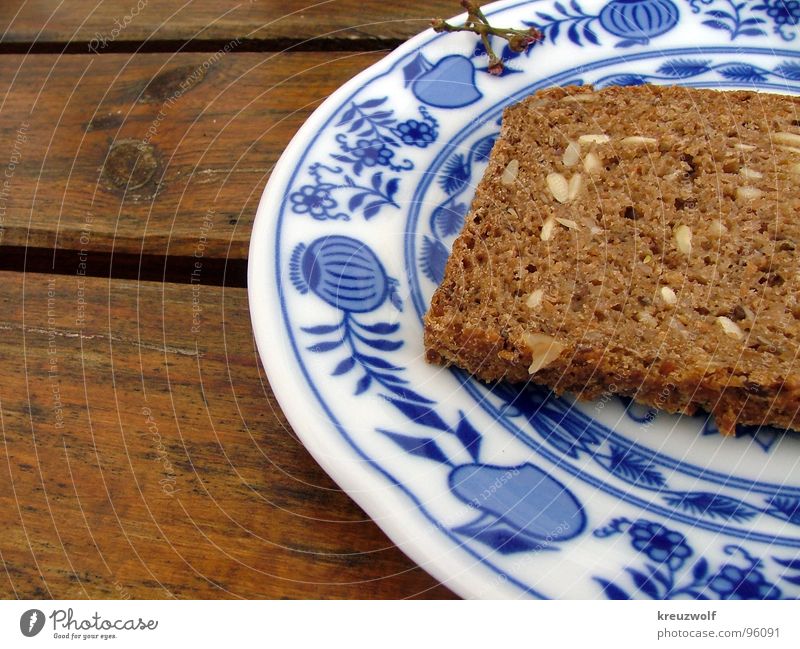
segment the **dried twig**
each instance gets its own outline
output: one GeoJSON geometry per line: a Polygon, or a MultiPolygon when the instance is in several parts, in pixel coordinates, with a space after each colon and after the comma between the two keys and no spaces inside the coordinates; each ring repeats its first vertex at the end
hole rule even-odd
{"type": "Polygon", "coordinates": [[[507,40],[512,51],[517,52],[523,52],[533,44],[543,40],[543,35],[535,26],[525,30],[520,29],[495,27],[491,25],[478,4],[467,0],[461,0],[461,6],[469,12],[467,18],[463,25],[452,25],[440,18],[432,19],[431,24],[435,32],[462,32],[467,31],[479,35],[489,58],[488,72],[499,76],[503,71],[503,63],[501,58],[496,55],[490,43],[490,36],[497,36],[507,40]]]}

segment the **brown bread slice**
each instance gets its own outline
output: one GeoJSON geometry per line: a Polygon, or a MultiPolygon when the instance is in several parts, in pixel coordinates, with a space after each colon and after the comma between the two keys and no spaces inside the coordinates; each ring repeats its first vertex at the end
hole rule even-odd
{"type": "Polygon", "coordinates": [[[722,432],[731,433],[737,423],[800,428],[800,263],[800,98],[752,92],[725,92],[677,87],[640,86],[593,91],[590,87],[549,89],[505,110],[501,133],[424,322],[427,360],[462,367],[483,380],[531,381],[591,399],[605,393],[617,393],[670,412],[710,411],[722,432]]]}

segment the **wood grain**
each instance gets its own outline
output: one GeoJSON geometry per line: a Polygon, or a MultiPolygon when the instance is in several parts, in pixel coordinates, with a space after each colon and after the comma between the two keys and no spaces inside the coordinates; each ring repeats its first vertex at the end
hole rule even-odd
{"type": "Polygon", "coordinates": [[[0,597],[39,598],[347,598],[452,597],[451,593],[406,558],[318,466],[295,437],[273,396],[254,347],[245,290],[222,287],[228,267],[243,271],[256,204],[276,160],[313,109],[346,81],[381,58],[393,46],[424,29],[430,16],[458,13],[455,0],[414,0],[398,4],[375,0],[69,0],[10,0],[0,3],[0,236],[1,268],[36,269],[36,273],[0,272],[0,503],[0,597]],[[203,245],[203,285],[172,272],[182,284],[84,277],[75,273],[142,276],[159,279],[159,268],[180,268],[203,245]]]}
{"type": "Polygon", "coordinates": [[[0,597],[102,598],[447,597],[452,595],[406,558],[324,474],[294,436],[269,389],[253,346],[245,290],[213,287],[0,272],[0,422],[3,438],[0,447],[0,506],[5,522],[0,528],[0,597]]]}
{"type": "Polygon", "coordinates": [[[229,53],[206,68],[207,54],[66,56],[44,55],[27,56],[3,55],[0,70],[0,170],[19,152],[7,193],[0,196],[0,244],[72,251],[86,249],[136,255],[195,255],[199,230],[210,216],[204,256],[225,259],[245,259],[255,210],[271,170],[290,140],[314,108],[344,82],[382,57],[384,53],[311,53],[281,54],[229,53]]]}
{"type": "Polygon", "coordinates": [[[71,51],[87,51],[89,44],[99,51],[118,51],[126,46],[136,48],[161,42],[174,43],[190,42],[196,45],[238,38],[262,48],[281,47],[288,43],[299,43],[308,48],[330,49],[332,41],[339,49],[349,41],[366,43],[372,47],[405,39],[425,29],[431,17],[449,17],[462,11],[455,0],[407,0],[402,3],[379,0],[72,0],[60,4],[42,0],[5,0],[0,5],[0,44],[23,44],[76,45],[71,51]]]}

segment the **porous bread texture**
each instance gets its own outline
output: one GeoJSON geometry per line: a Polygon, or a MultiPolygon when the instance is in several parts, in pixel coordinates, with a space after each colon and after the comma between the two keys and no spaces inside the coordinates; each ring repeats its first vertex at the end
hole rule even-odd
{"type": "Polygon", "coordinates": [[[800,243],[800,98],[742,91],[726,92],[678,87],[642,86],[594,90],[590,87],[555,88],[538,93],[505,110],[500,135],[424,322],[426,355],[429,362],[458,365],[483,380],[531,381],[590,400],[608,392],[628,396],[664,411],[692,414],[698,407],[714,414],[719,430],[732,434],[736,423],[800,428],[800,317],[798,247],[800,243]]]}

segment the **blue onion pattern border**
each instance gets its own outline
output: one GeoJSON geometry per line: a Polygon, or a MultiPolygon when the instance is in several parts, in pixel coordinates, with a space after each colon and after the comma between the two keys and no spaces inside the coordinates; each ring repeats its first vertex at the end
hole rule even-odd
{"type": "MultiPolygon", "coordinates": [[[[421,446],[427,448],[426,452],[414,453],[411,454],[418,455],[426,459],[430,460],[434,460],[438,462],[442,462],[446,463],[450,461],[446,457],[437,459],[432,456],[437,452],[433,450],[435,446],[428,446],[425,442],[421,446]],[[427,455],[431,455],[430,457],[427,455]]],[[[409,169],[403,169],[403,163],[401,160],[399,165],[394,165],[398,168],[393,168],[388,164],[384,164],[380,159],[380,155],[377,155],[376,159],[376,164],[380,164],[388,169],[392,171],[406,171],[409,169]]],[[[775,561],[783,561],[785,565],[788,567],[793,568],[796,561],[788,559],[775,559],[775,561]]],[[[376,192],[376,187],[371,183],[375,182],[373,174],[373,178],[369,180],[370,182],[369,186],[362,187],[361,189],[370,189],[376,192]]],[[[405,444],[412,444],[411,448],[415,449],[420,446],[417,442],[406,440],[405,444]]],[[[449,432],[455,434],[454,429],[458,427],[464,425],[460,418],[459,423],[451,428],[449,432]]],[[[504,470],[517,469],[520,473],[520,467],[491,467],[497,469],[506,469],[504,470]]],[[[452,223],[448,226],[447,219],[443,217],[440,220],[441,223],[444,224],[445,228],[448,227],[452,227],[452,223]]],[[[355,166],[357,161],[352,161],[354,162],[347,163],[351,165],[351,169],[355,170],[355,166]]],[[[485,465],[481,465],[477,462],[477,458],[473,458],[476,459],[475,465],[481,468],[485,468],[485,465]]],[[[383,188],[384,180],[383,178],[380,178],[380,187],[383,188]]],[[[366,214],[364,214],[365,218],[369,218],[375,215],[376,212],[369,216],[366,214]]],[[[402,447],[402,443],[401,445],[396,438],[391,441],[393,441],[402,447]]],[[[419,423],[417,420],[417,416],[415,415],[414,419],[411,420],[415,423],[419,423]]],[[[732,574],[728,570],[727,576],[730,580],[732,574]]],[[[756,568],[760,568],[762,564],[753,564],[756,568]]],[[[427,411],[434,412],[434,408],[428,408],[427,411]]],[[[368,155],[375,155],[375,151],[373,151],[368,155]]],[[[753,561],[759,561],[758,559],[749,558],[753,561]]],[[[364,168],[370,166],[366,164],[361,167],[364,168]]],[[[328,169],[332,169],[335,167],[331,165],[328,169]]],[[[359,149],[359,154],[363,153],[363,151],[359,149]]],[[[727,546],[728,548],[732,548],[737,546],[727,546]]],[[[392,204],[388,201],[386,201],[385,204],[392,204]]],[[[341,188],[341,186],[336,186],[337,189],[341,188]]],[[[340,214],[339,218],[344,218],[340,214]]],[[[638,518],[636,522],[641,522],[638,518]]],[[[345,151],[345,154],[350,152],[349,151],[345,151]]],[[[315,350],[321,352],[324,350],[315,350]]],[[[358,145],[358,141],[354,144],[358,145]]],[[[519,529],[516,533],[520,533],[519,529]]],[[[733,593],[733,589],[729,592],[733,593]]],[[[389,156],[390,159],[393,156],[389,156]]],[[[718,586],[720,582],[717,582],[718,586]]],[[[371,324],[367,326],[372,326],[371,324]]],[[[402,369],[401,367],[397,369],[402,369]]],[[[342,372],[343,374],[347,372],[342,372]]],[[[462,415],[464,413],[459,413],[462,415]]],[[[407,448],[403,450],[408,450],[407,448]]],[[[726,553],[731,554],[726,551],[726,553]]],[[[794,583],[793,581],[789,583],[794,583]]],[[[377,152],[380,154],[380,151],[377,152]]],[[[444,421],[443,419],[440,421],[444,421]]]]}

